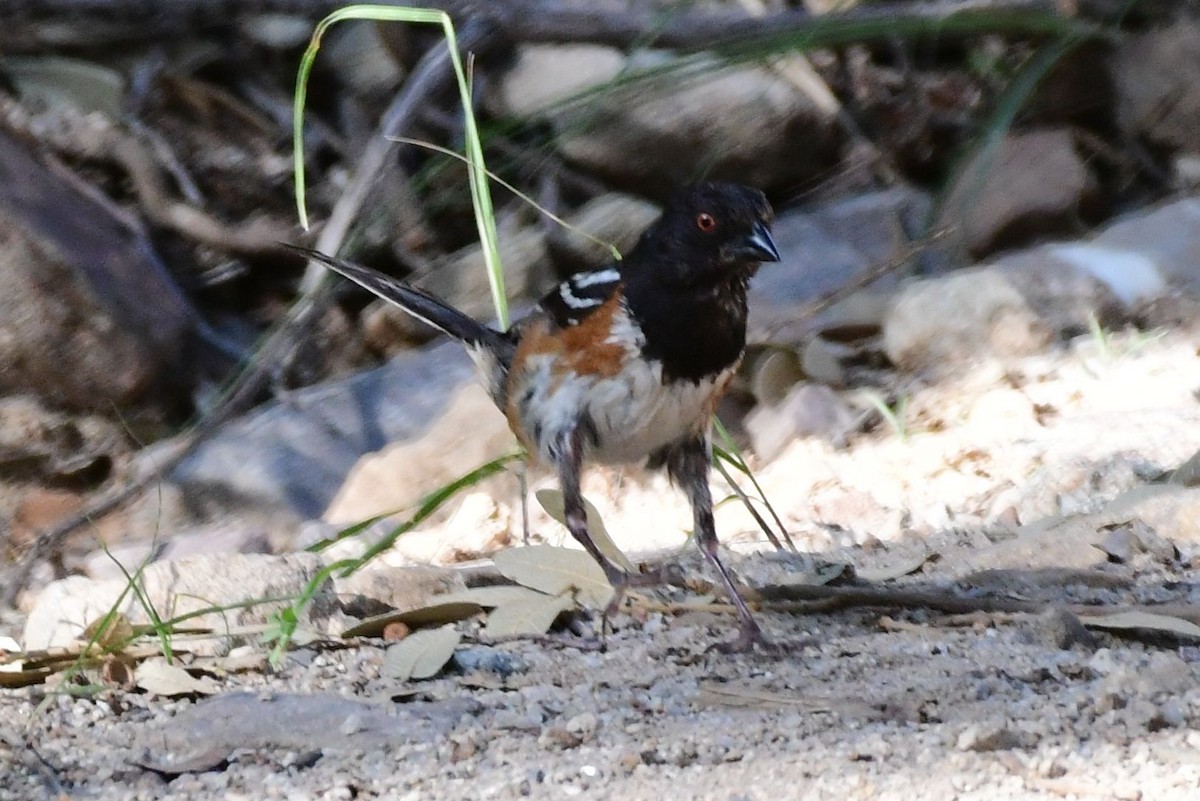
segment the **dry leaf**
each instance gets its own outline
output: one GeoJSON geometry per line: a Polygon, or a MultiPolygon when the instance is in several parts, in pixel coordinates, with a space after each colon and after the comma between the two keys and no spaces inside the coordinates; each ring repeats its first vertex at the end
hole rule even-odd
{"type": "Polygon", "coordinates": [[[567,597],[555,597],[539,594],[533,599],[510,602],[496,607],[489,616],[482,633],[492,637],[534,636],[546,633],[559,615],[573,607],[573,602],[567,597]]]}
{"type": "Polygon", "coordinates": [[[345,630],[342,634],[343,638],[364,636],[377,637],[382,635],[387,626],[393,623],[402,623],[412,629],[457,622],[471,617],[482,612],[482,607],[479,603],[448,601],[429,605],[410,610],[390,612],[367,618],[345,630]]]}
{"type": "Polygon", "coordinates": [[[123,614],[107,615],[97,620],[93,621],[85,627],[81,639],[86,642],[94,641],[96,645],[105,651],[119,650],[129,643],[134,637],[134,629],[128,618],[123,614]]]}
{"type": "Polygon", "coordinates": [[[506,577],[524,586],[555,596],[564,596],[575,590],[579,601],[585,605],[597,608],[604,608],[612,599],[613,589],[607,580],[601,567],[585,551],[549,546],[526,546],[497,552],[493,558],[496,568],[506,577]]]}
{"type": "Polygon", "coordinates": [[[210,678],[196,678],[182,668],[168,663],[163,659],[151,659],[140,664],[134,672],[134,681],[137,686],[150,693],[165,697],[175,697],[189,695],[212,695],[220,689],[210,678]]]}
{"type": "Polygon", "coordinates": [[[43,683],[54,673],[48,668],[22,669],[20,661],[0,666],[0,688],[18,688],[43,683]]]}
{"type": "Polygon", "coordinates": [[[453,625],[446,625],[439,628],[419,630],[387,649],[381,669],[381,675],[401,681],[429,678],[438,673],[452,657],[462,638],[461,632],[453,625]]]}
{"type": "MultiPolygon", "coordinates": [[[[601,515],[591,502],[583,498],[587,521],[588,532],[600,552],[615,564],[630,573],[637,573],[636,567],[619,549],[608,534],[601,515]]],[[[563,497],[561,492],[553,489],[543,489],[535,492],[535,497],[546,512],[559,523],[566,525],[563,497]]]]}
{"type": "Polygon", "coordinates": [[[134,671],[132,661],[120,655],[108,655],[102,662],[100,673],[101,678],[106,684],[115,686],[124,690],[131,690],[134,686],[134,671]]]}
{"type": "Polygon", "coordinates": [[[508,585],[496,585],[465,589],[453,592],[441,597],[444,602],[459,602],[474,603],[485,608],[493,608],[511,603],[536,600],[546,598],[545,594],[524,586],[508,585]]]}
{"type": "Polygon", "coordinates": [[[1128,630],[1141,630],[1163,632],[1190,638],[1200,638],[1200,626],[1182,618],[1137,611],[1104,616],[1078,616],[1081,623],[1090,628],[1121,631],[1128,630]]]}
{"type": "Polygon", "coordinates": [[[926,553],[913,558],[898,561],[893,564],[874,569],[856,570],[857,577],[867,582],[878,583],[888,581],[908,575],[920,570],[927,561],[935,555],[931,553],[926,553]]]}

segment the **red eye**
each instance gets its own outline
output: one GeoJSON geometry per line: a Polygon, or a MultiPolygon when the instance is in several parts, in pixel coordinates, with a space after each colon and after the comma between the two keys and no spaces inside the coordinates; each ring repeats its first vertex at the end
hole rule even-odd
{"type": "Polygon", "coordinates": [[[713,216],[707,213],[701,213],[697,216],[696,221],[697,227],[702,231],[706,233],[711,232],[717,227],[717,221],[713,216]]]}

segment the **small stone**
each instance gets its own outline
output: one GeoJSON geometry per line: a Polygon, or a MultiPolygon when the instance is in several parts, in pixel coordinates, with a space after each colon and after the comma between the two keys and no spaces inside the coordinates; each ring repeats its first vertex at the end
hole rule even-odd
{"type": "Polygon", "coordinates": [[[594,737],[599,727],[599,721],[596,715],[590,712],[576,715],[568,720],[565,727],[568,731],[579,736],[583,740],[589,740],[594,737]]]}
{"type": "Polygon", "coordinates": [[[562,727],[549,727],[542,732],[538,739],[538,745],[544,749],[553,750],[566,750],[578,747],[583,741],[582,737],[562,727]]]}
{"type": "Polygon", "coordinates": [[[961,751],[986,752],[1005,750],[1020,747],[1020,738],[1007,725],[995,726],[988,726],[976,724],[968,727],[962,731],[956,740],[956,748],[961,751]]]}
{"type": "Polygon", "coordinates": [[[1088,649],[1095,645],[1095,639],[1078,618],[1066,609],[1055,607],[1047,610],[1030,621],[1029,629],[1039,643],[1061,650],[1068,650],[1078,645],[1088,649]]]}

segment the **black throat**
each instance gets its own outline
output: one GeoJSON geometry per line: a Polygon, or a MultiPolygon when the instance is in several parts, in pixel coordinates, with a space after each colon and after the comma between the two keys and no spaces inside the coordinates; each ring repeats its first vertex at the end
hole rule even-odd
{"type": "Polygon", "coordinates": [[[728,275],[721,283],[690,286],[664,285],[644,271],[634,270],[625,275],[625,298],[630,313],[641,329],[645,339],[643,353],[647,358],[661,362],[664,380],[683,380],[695,382],[714,376],[735,364],[742,356],[745,346],[747,310],[746,291],[754,267],[728,275]]]}

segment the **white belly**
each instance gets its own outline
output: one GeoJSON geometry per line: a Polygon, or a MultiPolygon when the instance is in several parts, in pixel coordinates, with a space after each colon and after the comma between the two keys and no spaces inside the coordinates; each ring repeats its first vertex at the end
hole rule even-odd
{"type": "Polygon", "coordinates": [[[538,388],[528,400],[526,420],[542,420],[541,430],[526,429],[526,442],[535,443],[541,457],[548,458],[552,447],[581,420],[592,427],[585,430],[586,455],[589,460],[605,463],[628,463],[640,460],[657,450],[688,435],[706,432],[715,394],[728,380],[733,368],[700,382],[682,381],[663,384],[661,365],[654,362],[641,362],[640,366],[614,377],[577,376],[552,384],[548,360],[534,384],[538,388]]]}

